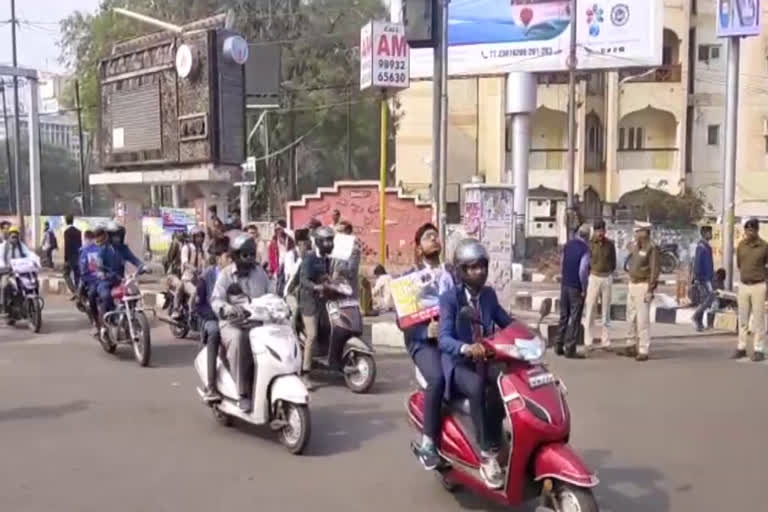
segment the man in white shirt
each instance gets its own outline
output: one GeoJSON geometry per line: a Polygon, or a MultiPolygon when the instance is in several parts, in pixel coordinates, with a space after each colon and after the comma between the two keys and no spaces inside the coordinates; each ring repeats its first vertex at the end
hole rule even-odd
{"type": "Polygon", "coordinates": [[[175,290],[173,312],[172,317],[177,318],[181,316],[180,308],[182,296],[185,296],[188,302],[188,309],[190,313],[193,311],[196,297],[196,283],[204,268],[205,258],[203,247],[205,236],[204,231],[199,226],[195,226],[190,229],[190,237],[183,245],[181,251],[181,279],[175,283],[175,290]]]}

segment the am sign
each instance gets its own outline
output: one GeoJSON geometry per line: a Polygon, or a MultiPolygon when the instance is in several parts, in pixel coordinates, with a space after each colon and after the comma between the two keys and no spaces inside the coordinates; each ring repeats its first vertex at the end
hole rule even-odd
{"type": "Polygon", "coordinates": [[[361,69],[360,83],[362,91],[369,88],[396,89],[404,89],[409,87],[410,74],[409,65],[409,47],[405,35],[405,31],[402,24],[381,21],[371,21],[361,29],[360,55],[361,69]]]}

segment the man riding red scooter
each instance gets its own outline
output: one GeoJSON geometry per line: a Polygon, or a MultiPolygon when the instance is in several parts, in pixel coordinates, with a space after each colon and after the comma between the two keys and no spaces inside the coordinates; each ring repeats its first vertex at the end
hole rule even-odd
{"type": "MultiPolygon", "coordinates": [[[[489,255],[478,241],[467,239],[458,244],[454,258],[458,284],[455,290],[446,292],[440,299],[440,331],[439,342],[446,385],[446,398],[439,450],[443,463],[437,470],[446,489],[461,485],[505,505],[518,505],[538,496],[544,510],[596,512],[598,508],[590,489],[599,483],[579,457],[567,444],[570,433],[570,414],[565,399],[565,387],[541,362],[545,349],[544,342],[526,326],[512,319],[500,305],[493,289],[485,285],[488,273],[489,255]]],[[[417,371],[417,379],[422,389],[411,394],[407,406],[410,421],[419,431],[423,430],[425,381],[417,371]]]]}

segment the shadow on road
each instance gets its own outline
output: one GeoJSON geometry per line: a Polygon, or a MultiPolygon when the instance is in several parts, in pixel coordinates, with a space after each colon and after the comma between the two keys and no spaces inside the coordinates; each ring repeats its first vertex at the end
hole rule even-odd
{"type": "MultiPolygon", "coordinates": [[[[583,454],[593,469],[597,471],[600,482],[599,486],[594,491],[600,505],[600,510],[606,512],[670,512],[670,498],[668,492],[663,488],[664,475],[657,469],[645,467],[618,467],[607,464],[606,460],[611,453],[606,450],[589,450],[583,454]]],[[[680,488],[681,492],[689,492],[693,486],[687,485],[680,488]]]]}
{"type": "Polygon", "coordinates": [[[397,421],[402,421],[402,411],[382,411],[371,405],[358,406],[340,405],[312,407],[312,437],[306,455],[310,457],[319,456],[326,456],[360,449],[364,443],[393,430],[397,421]]]}
{"type": "Polygon", "coordinates": [[[36,419],[51,419],[86,410],[90,405],[90,401],[79,400],[64,404],[52,406],[45,406],[23,407],[5,410],[0,410],[0,422],[17,420],[36,419]]]}

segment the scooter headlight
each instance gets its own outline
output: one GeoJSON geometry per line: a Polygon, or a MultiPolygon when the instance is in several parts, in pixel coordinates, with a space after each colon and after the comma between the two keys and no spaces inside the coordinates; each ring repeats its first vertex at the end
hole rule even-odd
{"type": "Polygon", "coordinates": [[[495,345],[495,350],[515,359],[531,362],[539,361],[543,358],[546,347],[543,340],[537,335],[529,339],[517,339],[511,344],[503,344],[495,345]]]}

